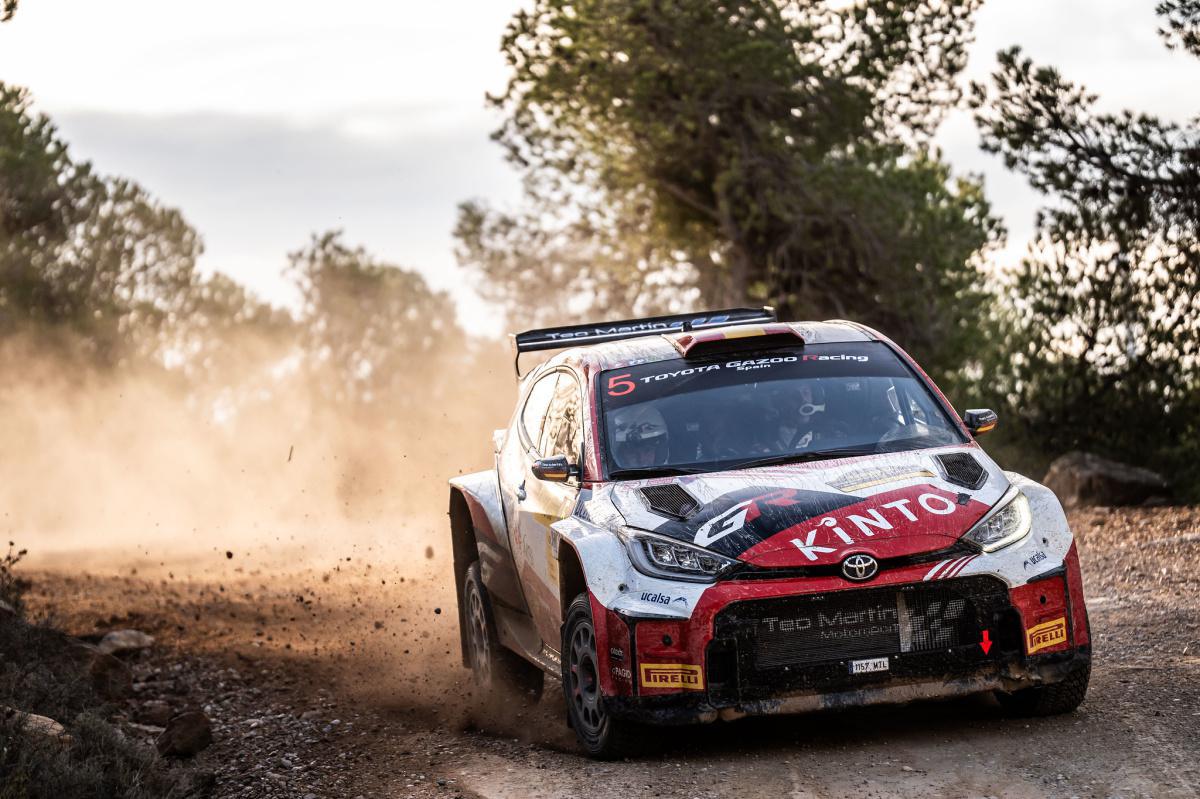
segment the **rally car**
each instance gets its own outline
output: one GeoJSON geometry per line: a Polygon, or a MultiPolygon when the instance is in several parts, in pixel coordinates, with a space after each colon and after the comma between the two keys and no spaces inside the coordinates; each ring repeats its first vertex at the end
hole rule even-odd
{"type": "Polygon", "coordinates": [[[452,478],[449,507],[464,661],[484,690],[539,696],[545,673],[561,678],[569,723],[588,754],[607,758],[626,752],[647,726],[991,692],[1014,714],[1070,712],[1083,701],[1090,673],[1090,636],[1077,551],[1060,503],[1047,487],[998,467],[974,440],[998,424],[991,410],[968,410],[960,417],[916,362],[883,335],[852,322],[779,323],[770,308],[733,310],[529,331],[515,336],[517,353],[562,350],[523,378],[512,422],[495,434],[495,469],[452,478]]]}

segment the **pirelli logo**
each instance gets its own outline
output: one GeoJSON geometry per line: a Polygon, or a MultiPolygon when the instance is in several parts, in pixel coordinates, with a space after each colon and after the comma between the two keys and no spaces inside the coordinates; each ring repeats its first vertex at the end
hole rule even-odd
{"type": "Polygon", "coordinates": [[[679,664],[658,664],[642,663],[640,667],[640,685],[645,688],[695,690],[704,690],[703,669],[699,665],[679,664]]]}
{"type": "Polygon", "coordinates": [[[1042,623],[1026,630],[1027,644],[1027,650],[1029,654],[1067,642],[1067,632],[1065,616],[1054,620],[1042,623]]]}

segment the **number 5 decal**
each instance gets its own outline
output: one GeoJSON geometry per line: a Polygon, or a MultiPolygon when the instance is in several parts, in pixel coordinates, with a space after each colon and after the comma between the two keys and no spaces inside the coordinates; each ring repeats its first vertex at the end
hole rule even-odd
{"type": "Polygon", "coordinates": [[[614,397],[624,396],[634,391],[636,386],[635,383],[628,379],[632,373],[625,373],[623,374],[611,376],[608,381],[607,394],[614,397]]]}

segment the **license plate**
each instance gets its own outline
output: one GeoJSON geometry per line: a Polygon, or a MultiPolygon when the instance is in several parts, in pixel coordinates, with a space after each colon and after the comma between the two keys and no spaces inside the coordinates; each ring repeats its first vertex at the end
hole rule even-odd
{"type": "Polygon", "coordinates": [[[849,662],[849,669],[851,674],[860,674],[885,671],[890,669],[889,657],[881,657],[881,658],[854,660],[849,662]]]}

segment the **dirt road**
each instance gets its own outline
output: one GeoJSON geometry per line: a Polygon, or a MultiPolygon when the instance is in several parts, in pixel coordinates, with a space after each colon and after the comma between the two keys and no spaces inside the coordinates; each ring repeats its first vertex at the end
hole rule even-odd
{"type": "Polygon", "coordinates": [[[403,562],[348,543],[323,555],[265,548],[166,560],[147,552],[80,576],[74,553],[42,560],[30,601],[34,612],[79,635],[133,626],[156,635],[158,644],[135,663],[135,698],[126,711],[132,721],[150,699],[203,707],[213,719],[218,741],[197,759],[218,775],[218,797],[623,797],[1180,797],[1200,795],[1200,509],[1085,511],[1072,517],[1079,538],[1096,647],[1091,689],[1083,707],[1074,715],[1042,720],[1008,720],[988,698],[663,730],[657,748],[632,761],[600,765],[579,757],[563,720],[559,685],[552,681],[538,707],[491,717],[478,711],[466,672],[459,666],[455,609],[446,550],[435,532],[431,550],[403,562]]]}

